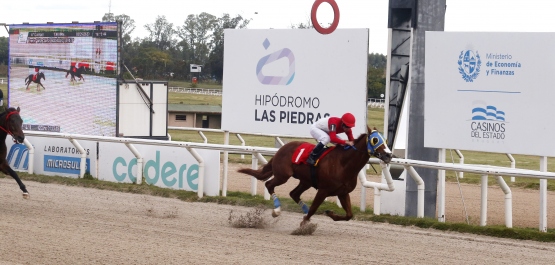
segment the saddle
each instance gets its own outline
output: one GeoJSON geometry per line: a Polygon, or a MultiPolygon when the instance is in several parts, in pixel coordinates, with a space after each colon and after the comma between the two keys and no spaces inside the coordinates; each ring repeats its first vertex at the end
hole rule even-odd
{"type": "MultiPolygon", "coordinates": [[[[292,156],[292,162],[295,164],[307,164],[306,161],[308,158],[313,149],[314,149],[315,145],[310,143],[303,143],[296,149],[292,156]]],[[[333,147],[324,147],[324,149],[316,159],[315,167],[316,166],[317,166],[320,159],[321,159],[326,156],[329,152],[335,148],[335,146],[331,146],[333,147]]]]}
{"type": "MultiPolygon", "coordinates": [[[[292,159],[293,164],[307,164],[306,161],[310,155],[311,151],[314,149],[315,145],[308,143],[303,143],[297,148],[293,154],[292,159]]],[[[326,156],[329,152],[335,148],[335,146],[330,147],[324,147],[324,149],[316,159],[316,163],[310,167],[310,171],[312,186],[316,189],[318,189],[318,178],[316,175],[316,171],[315,169],[321,159],[326,156]]]]}

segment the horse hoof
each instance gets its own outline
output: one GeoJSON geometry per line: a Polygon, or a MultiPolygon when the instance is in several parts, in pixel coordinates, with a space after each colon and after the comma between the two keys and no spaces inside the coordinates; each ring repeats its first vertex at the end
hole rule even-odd
{"type": "Polygon", "coordinates": [[[29,199],[30,197],[29,193],[23,193],[23,195],[22,195],[24,199],[29,199]]]}
{"type": "Polygon", "coordinates": [[[279,216],[281,212],[280,207],[276,208],[272,211],[272,217],[274,217],[274,218],[279,216]]]}

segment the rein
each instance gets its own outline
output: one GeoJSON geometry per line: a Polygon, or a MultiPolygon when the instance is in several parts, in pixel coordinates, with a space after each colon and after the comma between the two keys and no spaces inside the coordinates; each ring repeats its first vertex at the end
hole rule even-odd
{"type": "Polygon", "coordinates": [[[15,114],[19,114],[19,112],[17,111],[9,111],[6,116],[5,123],[4,125],[0,125],[0,129],[7,133],[7,134],[11,135],[14,142],[17,143],[17,141],[13,138],[15,138],[13,134],[10,130],[9,128],[5,128],[5,127],[8,122],[11,115],[15,114]]]}

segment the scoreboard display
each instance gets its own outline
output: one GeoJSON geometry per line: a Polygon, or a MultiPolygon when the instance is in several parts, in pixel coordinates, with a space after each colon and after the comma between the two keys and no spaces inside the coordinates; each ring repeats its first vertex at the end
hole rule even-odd
{"type": "Polygon", "coordinates": [[[115,136],[116,130],[117,77],[119,66],[119,56],[118,52],[120,31],[117,22],[97,22],[93,23],[43,24],[27,24],[9,25],[9,38],[8,103],[9,107],[20,107],[24,130],[46,131],[75,134],[106,136],[115,136]]]}

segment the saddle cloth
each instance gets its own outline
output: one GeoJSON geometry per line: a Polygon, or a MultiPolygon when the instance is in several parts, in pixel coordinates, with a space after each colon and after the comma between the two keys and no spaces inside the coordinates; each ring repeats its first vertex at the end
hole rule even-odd
{"type": "MultiPolygon", "coordinates": [[[[306,164],[306,160],[307,160],[312,150],[314,149],[315,145],[310,143],[303,143],[297,148],[293,154],[292,158],[292,162],[295,164],[306,164]]],[[[321,152],[321,156],[316,159],[318,160],[322,158],[335,148],[335,146],[332,147],[326,148],[325,148],[323,152],[321,152]]]]}

